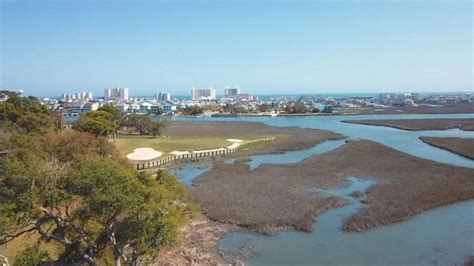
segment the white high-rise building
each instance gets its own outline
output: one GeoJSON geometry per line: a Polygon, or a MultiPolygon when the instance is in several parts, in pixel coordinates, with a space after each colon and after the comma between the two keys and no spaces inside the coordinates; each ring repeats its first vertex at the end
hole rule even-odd
{"type": "Polygon", "coordinates": [[[239,94],[240,94],[240,89],[237,85],[236,87],[226,87],[225,90],[225,96],[235,96],[239,94]]]}
{"type": "Polygon", "coordinates": [[[161,101],[171,101],[171,94],[166,92],[160,92],[155,94],[155,99],[161,101]]]}
{"type": "Polygon", "coordinates": [[[211,87],[208,89],[197,89],[193,87],[191,90],[191,98],[194,100],[215,100],[216,98],[216,92],[214,88],[212,87],[211,87]]]}
{"type": "Polygon", "coordinates": [[[129,89],[127,88],[121,88],[117,87],[115,88],[110,88],[104,89],[104,99],[107,100],[120,100],[127,101],[129,98],[129,89]]]}
{"type": "Polygon", "coordinates": [[[127,88],[119,88],[119,98],[122,100],[128,100],[129,98],[129,89],[127,88]]]}

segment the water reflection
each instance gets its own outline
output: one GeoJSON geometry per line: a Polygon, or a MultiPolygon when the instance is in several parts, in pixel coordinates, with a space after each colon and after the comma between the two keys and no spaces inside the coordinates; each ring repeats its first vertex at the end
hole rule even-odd
{"type": "Polygon", "coordinates": [[[346,140],[334,140],[332,141],[326,141],[312,148],[304,150],[295,151],[287,152],[281,154],[277,154],[255,155],[250,157],[250,161],[248,163],[251,169],[255,169],[260,165],[265,163],[270,164],[278,164],[297,163],[315,154],[319,154],[331,151],[336,149],[344,144],[346,140]]]}
{"type": "Polygon", "coordinates": [[[429,264],[452,265],[462,263],[466,255],[471,254],[474,235],[472,228],[474,221],[474,201],[464,202],[428,211],[414,217],[406,222],[383,226],[361,233],[349,233],[340,230],[343,219],[358,210],[362,205],[359,200],[347,196],[353,191],[362,191],[374,183],[373,181],[350,178],[350,187],[341,189],[335,189],[329,192],[337,194],[349,200],[349,204],[344,207],[328,211],[320,216],[315,224],[314,233],[304,233],[291,230],[278,232],[275,236],[266,236],[253,233],[235,232],[229,233],[221,239],[220,246],[223,251],[234,256],[243,245],[247,245],[258,251],[256,255],[249,258],[244,262],[248,265],[339,265],[343,264],[374,265],[388,264],[401,265],[424,265],[429,264]]]}
{"type": "Polygon", "coordinates": [[[182,167],[178,167],[169,169],[172,173],[176,174],[180,181],[187,185],[192,185],[193,179],[198,176],[211,169],[213,165],[209,162],[194,162],[192,163],[186,164],[186,165],[182,167]]]}

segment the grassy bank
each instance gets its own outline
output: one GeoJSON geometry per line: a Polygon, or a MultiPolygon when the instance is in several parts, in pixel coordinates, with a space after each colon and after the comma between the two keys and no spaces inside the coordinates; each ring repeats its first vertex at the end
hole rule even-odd
{"type": "Polygon", "coordinates": [[[256,122],[191,122],[173,122],[163,130],[162,135],[155,138],[147,136],[129,135],[124,135],[118,136],[116,144],[124,154],[132,153],[134,149],[142,147],[150,147],[166,153],[176,150],[203,150],[221,148],[232,144],[226,139],[242,139],[244,142],[267,137],[276,137],[275,141],[268,143],[257,143],[246,146],[240,151],[238,155],[265,153],[276,153],[310,148],[326,140],[339,139],[345,138],[340,134],[325,130],[311,129],[306,129],[295,127],[275,127],[256,122]]]}
{"type": "Polygon", "coordinates": [[[470,118],[464,119],[446,119],[437,118],[433,119],[403,119],[395,120],[397,119],[389,120],[354,120],[342,121],[348,123],[368,125],[379,126],[393,127],[398,129],[415,131],[424,130],[439,130],[458,129],[466,131],[474,131],[474,119],[470,118]]]}
{"type": "Polygon", "coordinates": [[[474,138],[467,138],[445,137],[423,137],[425,136],[419,138],[424,142],[428,144],[457,154],[472,160],[474,160],[474,138]]]}
{"type": "Polygon", "coordinates": [[[225,138],[219,137],[174,137],[160,136],[155,138],[147,136],[129,135],[122,135],[117,138],[116,144],[123,153],[126,154],[133,152],[134,149],[142,147],[148,147],[159,150],[166,153],[176,150],[199,150],[221,148],[233,144],[225,138]]]}

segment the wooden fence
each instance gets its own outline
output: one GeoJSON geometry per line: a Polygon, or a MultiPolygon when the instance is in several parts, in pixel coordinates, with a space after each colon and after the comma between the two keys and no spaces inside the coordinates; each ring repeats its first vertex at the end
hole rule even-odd
{"type": "Polygon", "coordinates": [[[233,148],[225,148],[208,151],[197,151],[186,154],[177,155],[173,155],[158,159],[144,162],[133,162],[133,164],[137,170],[141,170],[153,168],[162,166],[169,163],[176,161],[182,161],[202,158],[203,157],[213,157],[233,153],[237,151],[244,146],[255,143],[260,142],[272,141],[275,140],[275,137],[266,137],[244,142],[240,146],[233,148]]]}

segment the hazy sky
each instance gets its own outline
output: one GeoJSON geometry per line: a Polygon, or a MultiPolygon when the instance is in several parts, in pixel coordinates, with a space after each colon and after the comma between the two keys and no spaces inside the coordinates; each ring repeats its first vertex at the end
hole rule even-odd
{"type": "Polygon", "coordinates": [[[239,85],[243,91],[256,94],[409,91],[472,91],[472,28],[473,10],[471,1],[331,1],[248,1],[163,1],[128,2],[124,1],[48,1],[0,0],[1,16],[1,68],[0,87],[24,89],[27,94],[57,96],[64,92],[91,91],[102,96],[103,88],[115,86],[130,87],[132,95],[148,95],[161,90],[181,95],[189,93],[190,86],[207,87],[214,84],[220,95],[226,85],[239,85]]]}

